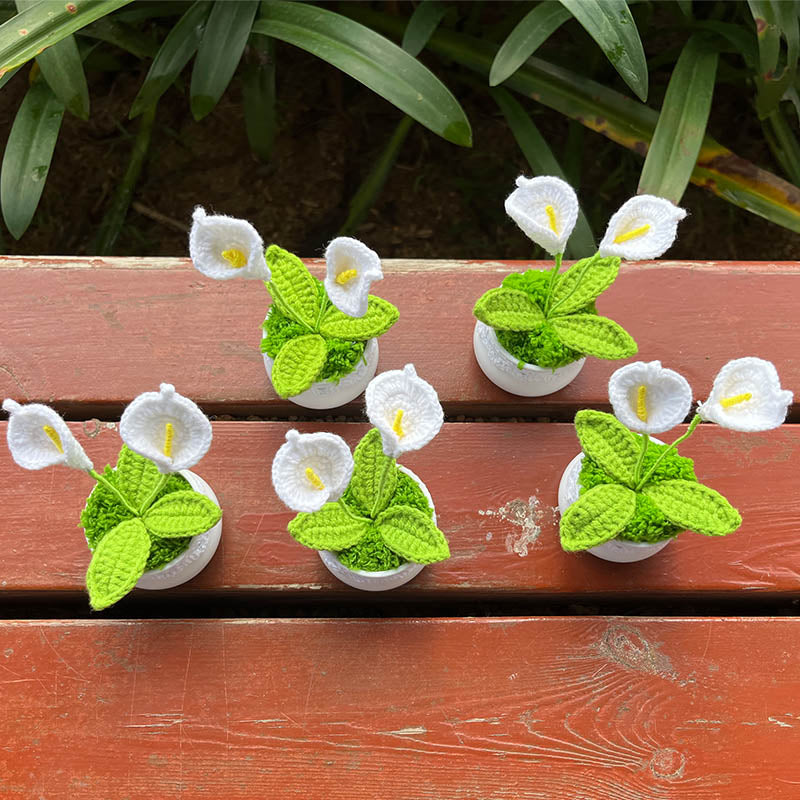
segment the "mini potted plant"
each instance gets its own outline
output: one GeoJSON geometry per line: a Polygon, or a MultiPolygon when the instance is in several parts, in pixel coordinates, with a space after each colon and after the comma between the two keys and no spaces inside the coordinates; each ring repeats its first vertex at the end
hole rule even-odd
{"type": "Polygon", "coordinates": [[[298,515],[288,524],[288,531],[299,543],[318,551],[324,564],[338,578],[350,586],[372,592],[398,587],[415,577],[425,565],[449,558],[448,542],[437,526],[433,500],[424,483],[410,470],[395,463],[400,454],[421,448],[435,437],[443,423],[443,412],[434,388],[418,376],[412,364],[401,370],[384,372],[372,380],[366,390],[367,415],[374,427],[363,437],[352,455],[345,440],[331,433],[300,434],[297,430],[289,431],[272,464],[272,479],[278,497],[298,515]]]}
{"type": "Polygon", "coordinates": [[[170,588],[190,580],[206,566],[216,550],[221,534],[221,511],[213,491],[203,479],[188,470],[206,454],[212,439],[211,424],[195,403],[177,393],[171,384],[161,384],[160,391],[142,393],[124,410],[119,427],[123,445],[114,468],[107,466],[101,475],[60,416],[51,408],[38,404],[21,405],[8,398],[2,408],[10,414],[7,432],[8,445],[15,462],[31,471],[58,464],[82,470],[97,482],[80,517],[92,556],[85,579],[91,606],[97,611],[113,605],[134,588],[155,589],[170,588]]]}
{"type": "Polygon", "coordinates": [[[617,278],[621,260],[653,259],[661,255],[675,240],[677,224],[687,213],[663,198],[643,195],[629,199],[612,217],[597,253],[560,272],[563,253],[578,216],[578,200],[572,188],[560,178],[542,176],[531,179],[518,177],[517,187],[505,201],[505,209],[526,235],[556,258],[552,269],[507,274],[500,287],[488,290],[475,304],[474,352],[481,369],[492,382],[508,392],[524,396],[540,396],[555,392],[570,383],[580,372],[587,356],[609,359],[624,359],[637,353],[637,343],[618,323],[598,315],[594,302],[617,278]]]}
{"type": "Polygon", "coordinates": [[[716,377],[708,401],[699,404],[686,432],[669,445],[650,436],[670,429],[685,419],[692,405],[692,390],[684,377],[657,362],[635,362],[618,369],[609,380],[609,397],[616,416],[588,409],[577,412],[575,426],[582,450],[565,469],[559,486],[560,536],[563,549],[570,552],[585,550],[601,558],[622,563],[642,560],[660,551],[680,532],[688,530],[714,537],[733,533],[741,524],[741,516],[722,495],[697,480],[692,459],[679,455],[677,446],[691,436],[702,419],[741,432],[763,431],[778,427],[784,421],[793,393],[781,389],[778,374],[772,363],[753,357],[736,359],[725,365],[716,377]]]}
{"type": "Polygon", "coordinates": [[[400,314],[394,305],[369,293],[370,285],[383,277],[380,259],[374,251],[356,239],[339,237],[330,242],[325,252],[326,276],[323,282],[314,277],[298,257],[276,245],[269,245],[265,254],[262,238],[248,221],[220,215],[209,215],[200,207],[194,210],[190,239],[190,255],[194,265],[203,275],[220,280],[241,277],[263,280],[273,300],[262,328],[261,348],[267,373],[277,394],[303,407],[318,409],[334,408],[351,401],[361,394],[376,371],[378,360],[378,338],[397,321],[400,314]]]}

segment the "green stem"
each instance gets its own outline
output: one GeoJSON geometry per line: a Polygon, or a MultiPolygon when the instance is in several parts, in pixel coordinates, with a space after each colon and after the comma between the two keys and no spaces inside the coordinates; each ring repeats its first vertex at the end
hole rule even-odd
{"type": "Polygon", "coordinates": [[[140,516],[139,511],[133,508],[119,490],[102,475],[98,473],[93,468],[86,471],[97,483],[101,485],[114,495],[115,495],[122,505],[126,508],[136,517],[140,516]]]}
{"type": "Polygon", "coordinates": [[[146,502],[142,504],[139,514],[143,514],[150,506],[161,491],[169,477],[169,472],[161,475],[158,483],[146,501],[146,502]]]}
{"type": "Polygon", "coordinates": [[[691,436],[701,420],[700,414],[695,414],[686,432],[672,443],[669,447],[664,450],[642,479],[637,484],[634,491],[638,491],[645,485],[661,462],[669,453],[677,448],[677,446],[691,436]]]}
{"type": "Polygon", "coordinates": [[[551,276],[546,295],[545,304],[545,317],[548,314],[550,306],[552,294],[560,269],[563,256],[560,252],[555,255],[555,264],[553,269],[551,272],[551,276]]]}
{"type": "Polygon", "coordinates": [[[641,440],[642,446],[635,470],[635,476],[634,480],[638,484],[640,478],[643,465],[648,448],[649,442],[649,434],[645,433],[641,435],[641,440]]]}
{"type": "Polygon", "coordinates": [[[550,314],[554,313],[556,308],[568,300],[575,292],[584,279],[588,270],[594,262],[594,258],[590,258],[583,267],[577,280],[569,293],[548,310],[550,314]]]}

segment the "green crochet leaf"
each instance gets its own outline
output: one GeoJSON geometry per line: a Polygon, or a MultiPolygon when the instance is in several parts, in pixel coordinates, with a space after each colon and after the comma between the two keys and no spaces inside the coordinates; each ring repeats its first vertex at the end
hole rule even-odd
{"type": "Polygon", "coordinates": [[[533,299],[525,292],[518,290],[499,287],[488,290],[476,303],[473,312],[476,318],[487,325],[497,330],[522,331],[531,331],[545,320],[543,312],[533,299]]]}
{"type": "Polygon", "coordinates": [[[560,520],[560,536],[562,547],[565,551],[572,552],[584,550],[613,539],[632,520],[636,507],[636,494],[632,490],[617,484],[606,484],[597,486],[582,495],[567,510],[560,520]]]}
{"type": "Polygon", "coordinates": [[[377,337],[389,330],[399,317],[399,311],[393,304],[381,298],[369,295],[368,300],[368,306],[366,314],[362,317],[352,317],[345,314],[332,305],[325,313],[320,324],[320,333],[333,338],[348,340],[362,341],[377,337]]]}
{"type": "Polygon", "coordinates": [[[288,525],[288,531],[295,540],[307,547],[317,550],[328,550],[339,551],[357,544],[365,537],[371,526],[371,521],[353,518],[340,503],[328,503],[318,511],[311,513],[299,513],[288,525]]]}
{"type": "Polygon", "coordinates": [[[139,518],[122,521],[102,538],[95,549],[86,576],[86,583],[91,606],[95,610],[102,610],[112,605],[130,592],[144,572],[150,549],[151,542],[144,525],[139,518]]]}
{"type": "Polygon", "coordinates": [[[162,498],[152,505],[143,515],[143,520],[149,532],[156,537],[169,538],[193,536],[206,532],[220,520],[222,511],[212,500],[197,492],[188,490],[174,492],[162,498]]]}
{"type": "Polygon", "coordinates": [[[154,462],[130,450],[127,446],[123,445],[119,455],[116,467],[117,475],[117,487],[136,510],[141,508],[142,504],[151,497],[157,486],[163,477],[154,462]]]}
{"type": "Polygon", "coordinates": [[[720,493],[700,483],[682,480],[670,480],[647,485],[640,491],[649,498],[670,521],[689,530],[706,535],[726,535],[735,531],[741,525],[742,519],[738,511],[720,493]]]}
{"type": "Polygon", "coordinates": [[[281,311],[311,329],[315,330],[320,307],[320,296],[316,281],[301,260],[295,255],[276,245],[270,245],[266,252],[265,257],[271,272],[270,284],[276,289],[272,296],[281,311]]]}
{"type": "Polygon", "coordinates": [[[560,275],[553,292],[550,308],[550,316],[567,315],[581,310],[594,300],[614,282],[618,274],[620,266],[620,257],[603,257],[596,255],[579,261],[560,275]]]}
{"type": "Polygon", "coordinates": [[[635,354],[638,349],[636,342],[619,324],[607,318],[590,314],[574,314],[566,317],[556,316],[550,319],[550,323],[564,344],[586,355],[606,359],[615,359],[626,358],[635,354]]]}
{"type": "Polygon", "coordinates": [[[271,380],[276,393],[283,398],[288,398],[299,394],[308,389],[317,379],[325,365],[327,354],[327,346],[323,337],[317,334],[308,334],[288,340],[277,354],[272,367],[271,380]]]}
{"type": "Polygon", "coordinates": [[[633,433],[611,414],[592,410],[580,410],[575,417],[575,428],[584,453],[594,461],[615,480],[633,488],[636,477],[636,468],[641,450],[641,439],[633,433]]]}
{"type": "Polygon", "coordinates": [[[373,518],[387,507],[397,488],[397,471],[394,459],[384,455],[381,434],[377,429],[373,428],[361,439],[354,452],[354,468],[349,487],[350,495],[364,513],[373,518]]]}
{"type": "Polygon", "coordinates": [[[445,536],[436,526],[430,516],[418,509],[407,506],[393,506],[377,517],[375,524],[386,545],[394,552],[408,561],[421,564],[429,564],[447,559],[450,555],[449,547],[445,536]]]}

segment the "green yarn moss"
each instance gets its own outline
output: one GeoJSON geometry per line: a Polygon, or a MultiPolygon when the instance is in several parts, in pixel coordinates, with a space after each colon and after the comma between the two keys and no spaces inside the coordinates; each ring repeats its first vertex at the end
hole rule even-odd
{"type": "MultiPolygon", "coordinates": [[[[365,342],[351,341],[324,337],[327,347],[327,355],[326,360],[317,380],[322,381],[337,381],[351,373],[364,358],[365,342]]],[[[261,352],[274,359],[284,344],[291,339],[308,334],[309,330],[304,326],[287,317],[273,304],[262,327],[266,334],[262,339],[260,345],[261,352]]],[[[323,304],[328,302],[327,294],[321,281],[315,279],[323,304]]]]}
{"type": "MultiPolygon", "coordinates": [[[[636,494],[636,510],[633,518],[618,536],[618,538],[636,542],[656,542],[672,538],[685,529],[670,523],[653,502],[641,493],[636,494]]],[[[674,449],[661,463],[653,474],[652,482],[673,479],[679,479],[697,482],[692,459],[678,455],[674,449]]],[[[598,485],[617,483],[588,456],[584,456],[579,479],[581,494],[598,485]]],[[[669,446],[655,443],[650,440],[642,469],[646,472],[659,456],[669,446]]]]}
{"type": "MultiPolygon", "coordinates": [[[[80,524],[84,528],[89,548],[93,551],[104,535],[122,521],[133,518],[133,514],[120,504],[115,496],[98,483],[88,499],[86,507],[81,513],[80,524]]],[[[189,545],[192,537],[185,537],[173,539],[161,539],[151,536],[151,547],[145,570],[159,569],[185,551],[189,545]]],[[[167,480],[164,487],[156,499],[178,490],[192,490],[189,482],[179,474],[172,474],[167,480]]],[[[116,470],[106,465],[103,475],[113,485],[117,485],[116,470]]]]}
{"type": "MultiPolygon", "coordinates": [[[[518,360],[520,368],[526,363],[546,368],[556,369],[580,359],[584,354],[564,345],[550,324],[546,322],[531,331],[520,332],[508,331],[495,331],[501,345],[518,360]]],[[[532,269],[522,273],[510,273],[502,282],[503,287],[526,292],[543,310],[553,270],[538,270],[532,269]]],[[[596,314],[595,304],[591,303],[580,312],[596,314]]]]}

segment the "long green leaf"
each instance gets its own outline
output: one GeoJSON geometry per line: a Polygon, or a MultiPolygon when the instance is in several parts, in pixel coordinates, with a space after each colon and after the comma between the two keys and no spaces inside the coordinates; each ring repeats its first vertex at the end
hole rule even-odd
{"type": "Polygon", "coordinates": [[[766,118],[763,122],[765,136],[776,159],[780,164],[788,178],[796,185],[800,185],[800,142],[785,117],[780,105],[775,111],[766,118]]]}
{"type": "Polygon", "coordinates": [[[0,177],[0,203],[7,228],[17,240],[22,236],[31,222],[43,190],[64,113],[64,107],[44,80],[40,79],[31,85],[17,112],[5,149],[0,177]]]}
{"type": "MultiPolygon", "coordinates": [[[[501,110],[522,152],[535,175],[550,175],[566,179],[564,172],[530,116],[526,112],[521,105],[508,91],[501,87],[490,91],[501,110]]],[[[595,239],[583,211],[579,210],[578,220],[566,247],[567,258],[579,258],[595,251],[595,239]]]]}
{"type": "Polygon", "coordinates": [[[276,72],[275,39],[261,35],[251,34],[245,54],[242,78],[243,101],[246,130],[251,150],[264,162],[269,161],[278,128],[276,109],[276,87],[275,82],[276,72]]]}
{"type": "Polygon", "coordinates": [[[433,33],[449,10],[446,5],[438,0],[423,0],[416,8],[409,20],[402,41],[402,48],[412,56],[417,56],[425,46],[433,33]]]}
{"type": "Polygon", "coordinates": [[[519,68],[552,33],[571,16],[570,12],[563,6],[555,2],[542,2],[531,10],[514,28],[497,52],[490,70],[489,81],[491,87],[503,82],[519,68]]]}
{"type": "Polygon", "coordinates": [[[0,78],[7,71],[24,63],[39,54],[43,49],[52,45],[101,17],[131,2],[131,0],[73,0],[67,3],[55,3],[50,0],[44,0],[15,16],[0,26],[0,78]]]}
{"type": "Polygon", "coordinates": [[[19,71],[19,67],[13,69],[8,71],[0,77],[0,89],[19,71]]]}
{"type": "Polygon", "coordinates": [[[784,94],[793,84],[797,71],[798,58],[800,54],[800,24],[798,20],[798,6],[795,0],[749,0],[758,36],[760,63],[760,73],[757,77],[758,96],[756,106],[760,118],[764,119],[775,110],[784,94]],[[786,39],[786,57],[782,69],[778,69],[780,58],[781,37],[786,39]]]}
{"type": "Polygon", "coordinates": [[[190,89],[192,114],[197,121],[212,111],[229,84],[242,56],[259,5],[257,0],[239,0],[235,2],[215,1],[202,35],[193,69],[190,89]]]}
{"type": "Polygon", "coordinates": [[[643,48],[635,22],[625,0],[560,0],[601,48],[625,82],[644,103],[647,99],[648,91],[648,70],[643,48]]]}
{"type": "Polygon", "coordinates": [[[143,84],[134,100],[129,114],[130,118],[137,116],[146,108],[155,104],[168,88],[175,80],[196,51],[203,34],[210,10],[209,4],[204,2],[196,2],[186,12],[170,31],[158,51],[151,65],[143,84]]]}
{"type": "Polygon", "coordinates": [[[154,58],[159,48],[158,44],[154,38],[117,19],[117,15],[103,17],[82,30],[80,35],[106,42],[134,55],[140,59],[150,59],[154,58]]]}
{"type": "Polygon", "coordinates": [[[472,146],[471,128],[463,109],[452,94],[425,66],[389,40],[372,30],[344,16],[314,6],[277,0],[266,0],[262,6],[262,16],[253,27],[254,32],[265,34],[298,46],[327,61],[361,82],[425,126],[444,138],[459,145],[472,146]]]}
{"type": "Polygon", "coordinates": [[[710,45],[707,35],[697,34],[692,36],[684,47],[673,71],[640,178],[638,193],[655,195],[679,204],[689,182],[703,142],[714,90],[719,51],[710,45]]]}

